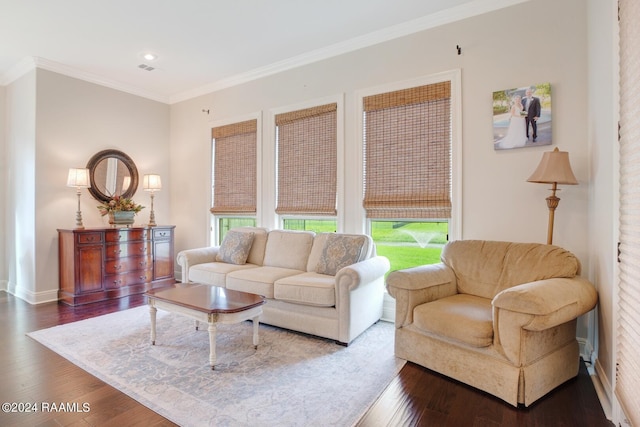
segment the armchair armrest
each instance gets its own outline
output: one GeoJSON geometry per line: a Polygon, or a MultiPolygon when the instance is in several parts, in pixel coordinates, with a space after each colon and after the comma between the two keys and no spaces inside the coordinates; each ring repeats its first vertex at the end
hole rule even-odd
{"type": "Polygon", "coordinates": [[[182,276],[182,283],[188,282],[188,276],[189,268],[194,265],[211,262],[214,262],[220,247],[207,247],[203,248],[191,249],[180,251],[177,256],[177,263],[181,266],[182,276]]]}
{"type": "MultiPolygon", "coordinates": [[[[576,318],[594,308],[597,301],[597,293],[594,286],[586,280],[579,277],[572,278],[557,278],[541,280],[512,287],[501,292],[492,300],[494,325],[494,345],[513,363],[522,363],[522,358],[530,359],[534,357],[523,352],[524,347],[522,343],[523,331],[543,332],[575,320],[576,318]]],[[[550,341],[556,338],[563,339],[559,337],[547,337],[550,341]]]]}
{"type": "Polygon", "coordinates": [[[454,271],[443,263],[438,264],[426,265],[407,269],[394,271],[389,274],[386,281],[386,286],[389,293],[396,301],[396,316],[395,323],[397,328],[413,323],[413,310],[418,305],[456,294],[457,290],[457,283],[454,271]]]}
{"type": "Polygon", "coordinates": [[[495,309],[503,309],[518,313],[531,315],[535,316],[523,327],[528,330],[538,331],[553,327],[574,319],[594,308],[597,302],[597,293],[594,286],[585,279],[577,276],[573,278],[556,278],[537,281],[515,286],[498,293],[492,303],[495,309]]]}

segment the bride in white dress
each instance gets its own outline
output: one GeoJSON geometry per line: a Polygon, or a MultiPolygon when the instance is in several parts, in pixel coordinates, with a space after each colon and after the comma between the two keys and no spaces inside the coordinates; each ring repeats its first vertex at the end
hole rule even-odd
{"type": "Polygon", "coordinates": [[[505,149],[524,147],[527,141],[526,132],[525,117],[521,114],[523,111],[523,106],[521,100],[521,96],[515,95],[513,99],[512,106],[510,112],[510,121],[506,136],[498,141],[496,144],[496,148],[505,149]]]}

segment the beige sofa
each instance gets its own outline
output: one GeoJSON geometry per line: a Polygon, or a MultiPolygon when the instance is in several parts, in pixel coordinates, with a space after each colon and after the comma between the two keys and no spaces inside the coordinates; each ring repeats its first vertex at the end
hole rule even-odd
{"type": "Polygon", "coordinates": [[[376,256],[375,246],[370,236],[333,233],[316,233],[303,231],[274,230],[252,227],[241,227],[228,232],[221,246],[180,251],[176,259],[182,270],[182,282],[198,282],[263,295],[267,299],[260,322],[335,340],[347,345],[381,317],[384,291],[384,275],[389,269],[389,261],[384,257],[376,256]]]}
{"type": "Polygon", "coordinates": [[[387,289],[396,301],[396,320],[395,349],[396,355],[492,394],[515,406],[519,404],[529,405],[565,381],[576,376],[579,368],[579,345],[576,339],[576,318],[594,308],[598,296],[593,285],[580,277],[580,263],[574,255],[559,247],[550,245],[469,240],[450,242],[444,247],[440,263],[390,273],[387,279],[387,289]]]}

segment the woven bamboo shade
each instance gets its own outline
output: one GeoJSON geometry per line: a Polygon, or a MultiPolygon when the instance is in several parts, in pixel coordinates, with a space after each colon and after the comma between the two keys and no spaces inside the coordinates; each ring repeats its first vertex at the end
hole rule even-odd
{"type": "Polygon", "coordinates": [[[210,211],[215,214],[247,214],[256,213],[256,188],[257,184],[256,171],[257,157],[256,153],[257,139],[257,120],[250,120],[211,129],[214,140],[214,177],[213,206],[210,211]]]}
{"type": "Polygon", "coordinates": [[[367,217],[376,219],[407,218],[420,218],[427,219],[451,217],[451,118],[450,81],[397,91],[364,97],[365,173],[365,188],[364,205],[367,217]]]}
{"type": "Polygon", "coordinates": [[[337,159],[337,104],[333,103],[316,107],[276,115],[278,162],[277,197],[276,213],[281,214],[314,215],[336,215],[337,159]]]}

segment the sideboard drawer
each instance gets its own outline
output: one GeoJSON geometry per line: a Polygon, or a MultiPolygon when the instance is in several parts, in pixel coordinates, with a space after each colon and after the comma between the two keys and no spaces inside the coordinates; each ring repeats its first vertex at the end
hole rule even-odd
{"type": "Polygon", "coordinates": [[[154,229],[153,232],[153,240],[168,239],[172,238],[172,229],[169,229],[164,228],[160,229],[154,229]]]}
{"type": "Polygon", "coordinates": [[[138,284],[147,283],[152,280],[152,272],[149,268],[149,270],[144,270],[136,271],[120,274],[106,275],[103,284],[105,289],[114,289],[138,284]]]}
{"type": "Polygon", "coordinates": [[[142,257],[131,257],[115,259],[106,261],[105,266],[105,274],[119,274],[125,272],[135,271],[140,270],[145,270],[152,267],[152,256],[144,256],[142,257]]]}
{"type": "Polygon", "coordinates": [[[105,255],[107,260],[111,259],[126,258],[124,257],[134,256],[151,255],[151,243],[144,241],[139,242],[116,244],[111,244],[106,246],[106,251],[105,255]]]}
{"type": "Polygon", "coordinates": [[[77,234],[78,244],[101,244],[102,242],[102,233],[95,232],[91,232],[87,233],[77,234]]]}
{"type": "Polygon", "coordinates": [[[147,229],[131,229],[127,228],[125,229],[118,229],[108,230],[105,234],[105,239],[107,243],[113,243],[135,241],[149,240],[149,233],[147,229]]]}

